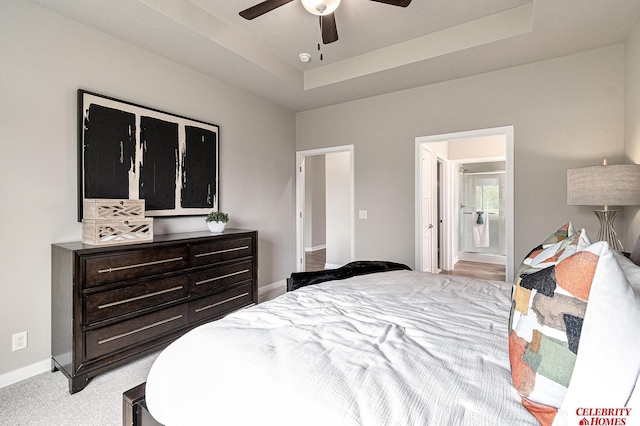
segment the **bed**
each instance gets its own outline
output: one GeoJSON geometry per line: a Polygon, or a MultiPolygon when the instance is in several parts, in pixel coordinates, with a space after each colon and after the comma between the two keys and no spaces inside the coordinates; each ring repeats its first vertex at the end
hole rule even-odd
{"type": "Polygon", "coordinates": [[[584,230],[575,233],[568,223],[532,250],[520,266],[515,284],[401,270],[368,273],[304,285],[275,299],[238,312],[190,331],[163,351],[156,360],[146,381],[146,404],[157,422],[168,425],[521,425],[634,424],[634,403],[639,399],[634,391],[640,368],[640,339],[637,327],[640,322],[640,299],[629,280],[637,267],[630,262],[623,271],[624,256],[615,253],[604,243],[590,244],[584,230]],[[589,286],[591,295],[579,302],[590,308],[571,316],[581,320],[582,338],[562,343],[563,333],[573,338],[567,325],[562,333],[549,324],[552,307],[543,312],[538,309],[541,298],[547,298],[550,279],[557,281],[555,301],[569,295],[565,281],[589,286]],[[569,366],[570,384],[555,378],[569,366]],[[551,340],[560,342],[551,353],[545,345],[551,340]],[[544,335],[542,350],[533,348],[540,344],[540,330],[544,335]],[[564,352],[576,350],[579,343],[579,357],[564,352]],[[531,320],[537,318],[539,331],[531,320]]]}
{"type": "Polygon", "coordinates": [[[148,377],[146,394],[148,408],[156,419],[166,425],[201,425],[204,419],[215,419],[212,424],[307,425],[450,425],[459,424],[494,425],[498,413],[508,425],[533,425],[538,423],[522,406],[510,380],[507,335],[511,288],[508,284],[402,270],[369,274],[307,286],[255,307],[241,311],[188,333],[159,355],[148,377]],[[182,365],[178,371],[171,366],[182,365]]]}

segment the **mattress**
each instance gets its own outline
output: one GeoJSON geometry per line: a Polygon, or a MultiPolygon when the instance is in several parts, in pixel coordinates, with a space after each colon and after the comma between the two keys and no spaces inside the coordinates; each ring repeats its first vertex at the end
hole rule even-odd
{"type": "Polygon", "coordinates": [[[192,330],[166,348],[157,358],[149,373],[146,388],[147,405],[152,415],[164,425],[420,425],[538,425],[537,420],[523,407],[511,381],[507,340],[512,284],[402,270],[359,276],[305,287],[192,330]]]}

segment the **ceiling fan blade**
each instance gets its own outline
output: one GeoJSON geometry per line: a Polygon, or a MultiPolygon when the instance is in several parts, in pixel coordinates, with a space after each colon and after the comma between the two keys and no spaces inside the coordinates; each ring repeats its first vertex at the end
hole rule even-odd
{"type": "Polygon", "coordinates": [[[240,16],[248,20],[251,20],[279,7],[288,3],[292,2],[294,0],[266,0],[243,11],[239,12],[240,16]]]}
{"type": "Polygon", "coordinates": [[[400,7],[407,7],[411,2],[411,0],[372,0],[370,1],[374,1],[400,7]]]}
{"type": "Polygon", "coordinates": [[[338,40],[338,36],[336,22],[334,13],[332,13],[327,15],[321,16],[321,20],[322,36],[323,44],[327,44],[332,43],[338,40]]]}

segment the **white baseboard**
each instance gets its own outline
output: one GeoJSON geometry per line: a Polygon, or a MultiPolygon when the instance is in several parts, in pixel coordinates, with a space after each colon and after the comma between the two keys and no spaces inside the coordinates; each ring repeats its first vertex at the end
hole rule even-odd
{"type": "Polygon", "coordinates": [[[37,375],[51,370],[51,358],[44,360],[0,375],[0,388],[5,387],[37,375]]]}
{"type": "Polygon", "coordinates": [[[326,245],[318,245],[320,246],[307,247],[305,248],[305,252],[311,252],[321,250],[326,248],[326,245]]]}
{"type": "Polygon", "coordinates": [[[344,265],[335,264],[325,263],[324,269],[335,269],[339,268],[344,265]]]}
{"type": "Polygon", "coordinates": [[[476,253],[460,252],[458,255],[458,259],[468,261],[501,265],[506,265],[506,256],[502,255],[488,254],[476,253]]]}
{"type": "Polygon", "coordinates": [[[264,286],[258,288],[258,299],[259,303],[267,301],[286,293],[286,280],[283,280],[264,286]]]}

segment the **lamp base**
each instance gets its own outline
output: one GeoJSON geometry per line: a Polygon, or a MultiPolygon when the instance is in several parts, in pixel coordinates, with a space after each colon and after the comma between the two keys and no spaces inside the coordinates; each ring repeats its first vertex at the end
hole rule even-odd
{"type": "Polygon", "coordinates": [[[607,241],[611,248],[620,251],[624,249],[613,227],[613,223],[618,211],[614,210],[593,210],[600,222],[600,229],[598,235],[598,241],[607,241]]]}

